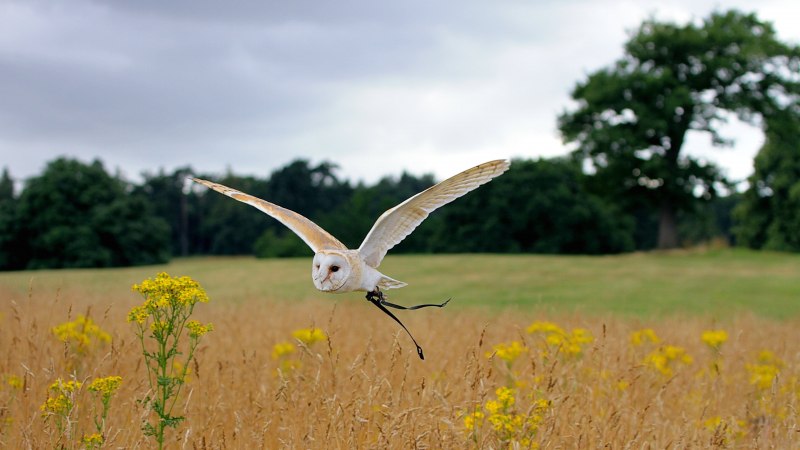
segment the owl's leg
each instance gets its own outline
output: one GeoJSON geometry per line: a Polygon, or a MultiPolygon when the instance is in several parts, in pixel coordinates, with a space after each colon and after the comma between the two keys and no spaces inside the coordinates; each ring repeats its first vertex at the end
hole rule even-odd
{"type": "Polygon", "coordinates": [[[373,303],[376,301],[378,301],[382,303],[384,302],[384,296],[382,291],[377,287],[376,286],[375,290],[367,292],[366,297],[367,300],[373,303]]]}

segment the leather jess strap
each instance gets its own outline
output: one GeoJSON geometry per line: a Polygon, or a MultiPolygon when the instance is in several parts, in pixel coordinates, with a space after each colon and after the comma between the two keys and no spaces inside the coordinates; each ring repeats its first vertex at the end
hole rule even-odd
{"type": "Polygon", "coordinates": [[[385,301],[383,293],[378,290],[367,293],[366,298],[369,301],[394,320],[405,330],[416,346],[417,352],[421,360],[424,360],[424,355],[422,349],[404,324],[390,311],[386,307],[386,306],[397,309],[408,310],[414,310],[429,307],[437,307],[441,308],[447,305],[451,299],[448,299],[444,302],[440,304],[423,304],[406,307],[385,301]]]}

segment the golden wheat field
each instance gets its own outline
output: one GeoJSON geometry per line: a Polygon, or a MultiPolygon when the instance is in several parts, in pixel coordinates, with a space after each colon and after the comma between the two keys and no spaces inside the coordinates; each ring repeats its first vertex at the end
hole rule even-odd
{"type": "MultiPolygon", "coordinates": [[[[223,301],[215,297],[214,279],[192,273],[191,263],[186,274],[208,289],[210,302],[197,304],[192,317],[214,327],[199,340],[192,364],[178,370],[184,381],[173,411],[186,419],[165,432],[165,448],[207,449],[502,448],[796,448],[800,437],[798,405],[800,398],[800,319],[774,320],[743,312],[731,315],[681,314],[635,316],[522,307],[507,309],[460,307],[398,313],[425,350],[426,360],[420,361],[408,336],[392,321],[357,295],[335,299],[303,290],[296,301],[271,300],[261,293],[223,301]]],[[[142,425],[154,415],[143,399],[152,392],[134,322],[125,319],[144,298],[130,286],[173,266],[117,272],[25,273],[29,285],[23,289],[6,277],[0,287],[0,378],[0,447],[13,449],[82,448],[156,448],[154,439],[143,434],[142,425]],[[118,376],[122,381],[112,387],[95,382],[118,376]],[[102,419],[103,393],[107,393],[107,414],[102,419]]],[[[294,273],[281,274],[294,283],[294,273]]]]}

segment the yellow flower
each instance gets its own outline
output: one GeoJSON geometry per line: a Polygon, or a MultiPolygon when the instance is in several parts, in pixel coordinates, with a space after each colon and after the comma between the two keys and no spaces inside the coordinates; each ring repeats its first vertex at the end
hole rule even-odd
{"type": "Polygon", "coordinates": [[[294,359],[285,359],[280,362],[279,368],[280,366],[280,372],[284,373],[288,373],[295,370],[300,368],[303,364],[299,361],[294,359]]]}
{"type": "Polygon", "coordinates": [[[118,376],[109,376],[102,378],[97,378],[92,381],[88,387],[88,391],[99,392],[106,396],[111,396],[120,386],[122,381],[122,377],[118,376]]]}
{"type": "Polygon", "coordinates": [[[571,333],[571,341],[578,344],[586,344],[594,342],[594,338],[588,330],[581,328],[574,328],[571,333]]]}
{"type": "Polygon", "coordinates": [[[464,427],[470,432],[474,430],[476,426],[476,423],[480,424],[484,419],[485,415],[479,407],[473,412],[465,415],[464,420],[464,427]]]}
{"type": "Polygon", "coordinates": [[[195,320],[191,320],[185,325],[189,330],[189,335],[196,338],[204,335],[209,332],[213,330],[213,324],[209,323],[204,325],[199,322],[195,320]]]}
{"type": "Polygon", "coordinates": [[[60,394],[55,397],[50,397],[39,407],[42,412],[42,416],[45,417],[51,414],[62,415],[67,415],[72,408],[72,402],[66,395],[60,394]]]}
{"type": "Polygon", "coordinates": [[[758,388],[764,390],[771,388],[774,381],[777,377],[780,371],[778,366],[771,364],[747,364],[746,368],[750,375],[749,382],[758,388]]]}
{"type": "Polygon", "coordinates": [[[757,358],[759,363],[766,364],[771,364],[777,367],[781,368],[784,366],[784,362],[778,358],[776,356],[774,353],[768,350],[762,350],[759,354],[757,358]]]}
{"type": "Polygon", "coordinates": [[[55,382],[51,384],[50,389],[56,392],[67,393],[71,393],[77,391],[82,386],[82,382],[72,380],[65,382],[59,377],[55,382]]]}
{"type": "Polygon", "coordinates": [[[24,382],[22,378],[18,376],[14,375],[9,375],[6,380],[7,384],[11,387],[15,389],[22,389],[24,384],[24,382]]]}
{"type": "Polygon", "coordinates": [[[551,322],[535,322],[525,329],[530,334],[539,333],[544,335],[544,340],[547,346],[557,348],[558,353],[565,354],[569,356],[577,356],[582,353],[584,345],[593,342],[594,338],[588,330],[581,328],[575,328],[569,333],[557,325],[551,322]]]}
{"type": "Polygon", "coordinates": [[[725,423],[723,419],[719,416],[713,416],[715,417],[711,417],[704,422],[704,427],[710,431],[715,431],[720,425],[725,423]]]}
{"type": "Polygon", "coordinates": [[[149,316],[149,312],[148,312],[146,307],[142,305],[143,306],[137,306],[132,309],[128,314],[127,319],[128,322],[136,322],[142,325],[146,321],[149,316]]]}
{"type": "Polygon", "coordinates": [[[306,329],[299,329],[292,332],[292,336],[307,345],[312,345],[317,342],[326,340],[327,338],[326,334],[322,330],[318,328],[310,328],[306,329]]]}
{"type": "Polygon", "coordinates": [[[692,357],[681,347],[669,345],[664,345],[652,352],[645,358],[644,363],[666,376],[671,376],[673,373],[673,363],[677,362],[686,365],[690,365],[693,361],[692,357]]]}
{"type": "Polygon", "coordinates": [[[49,397],[40,407],[43,417],[54,415],[68,416],[73,407],[73,394],[83,385],[80,382],[72,380],[66,382],[59,378],[48,388],[57,395],[49,397]]]}
{"type": "Polygon", "coordinates": [[[273,345],[272,358],[276,360],[284,356],[295,352],[295,345],[289,342],[283,342],[273,345]]]}
{"type": "MultiPolygon", "coordinates": [[[[200,287],[199,283],[187,276],[177,277],[172,277],[166,273],[161,272],[154,278],[144,280],[141,284],[136,284],[132,286],[132,290],[140,293],[147,299],[142,306],[149,311],[169,307],[176,308],[193,305],[198,302],[209,302],[208,297],[204,289],[200,287]]],[[[134,321],[130,319],[133,311],[129,315],[129,321],[134,321]]]]}
{"type": "Polygon", "coordinates": [[[631,333],[630,338],[631,344],[635,346],[641,346],[647,342],[657,344],[661,342],[660,338],[656,334],[654,330],[649,328],[645,328],[631,333]]]}
{"type": "Polygon", "coordinates": [[[87,445],[87,447],[93,448],[95,447],[99,447],[104,441],[103,437],[99,433],[95,433],[90,435],[84,435],[82,438],[83,443],[87,445]]]}
{"type": "Polygon", "coordinates": [[[526,328],[526,332],[529,334],[538,333],[553,334],[558,334],[563,335],[567,334],[557,325],[551,322],[541,321],[536,321],[526,328]]]}
{"type": "Polygon", "coordinates": [[[497,389],[496,392],[497,400],[502,404],[503,408],[508,408],[514,405],[515,401],[514,390],[504,386],[497,389]]]}
{"type": "Polygon", "coordinates": [[[514,362],[521,354],[528,351],[528,349],[518,341],[513,341],[513,342],[494,345],[492,352],[486,352],[486,357],[489,358],[494,355],[510,364],[514,362]]]}
{"type": "Polygon", "coordinates": [[[77,351],[82,352],[88,349],[95,344],[100,343],[107,343],[111,341],[111,336],[100,328],[91,318],[80,315],[74,321],[66,322],[52,328],[52,332],[60,341],[70,343],[75,346],[77,351]]]}
{"type": "Polygon", "coordinates": [[[485,407],[487,411],[491,414],[496,414],[501,410],[501,406],[502,406],[498,401],[494,400],[490,400],[486,402],[485,407]]]}
{"type": "Polygon", "coordinates": [[[710,347],[715,350],[719,350],[721,345],[728,340],[728,335],[726,331],[722,330],[708,330],[703,332],[701,336],[701,340],[710,347]]]}

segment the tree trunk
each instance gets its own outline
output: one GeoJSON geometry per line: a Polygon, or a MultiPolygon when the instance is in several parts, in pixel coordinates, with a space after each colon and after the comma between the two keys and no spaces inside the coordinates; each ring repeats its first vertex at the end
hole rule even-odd
{"type": "Polygon", "coordinates": [[[678,235],[676,214],[673,206],[667,202],[663,202],[660,208],[657,249],[670,249],[678,247],[678,235]]]}

